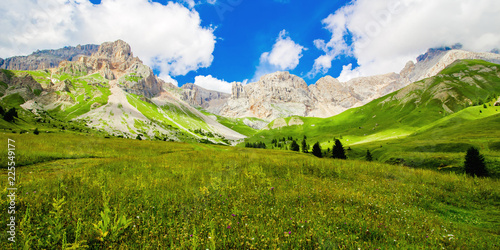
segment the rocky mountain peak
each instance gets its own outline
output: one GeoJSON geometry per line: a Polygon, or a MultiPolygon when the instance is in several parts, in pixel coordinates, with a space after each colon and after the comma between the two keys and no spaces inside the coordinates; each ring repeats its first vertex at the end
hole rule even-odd
{"type": "Polygon", "coordinates": [[[126,62],[134,58],[131,49],[130,45],[122,40],[118,40],[113,42],[106,42],[101,45],[98,50],[97,53],[93,54],[93,57],[109,59],[113,64],[126,62]]]}
{"type": "Polygon", "coordinates": [[[307,89],[307,83],[301,78],[295,75],[288,73],[290,72],[277,71],[277,72],[269,74],[262,76],[258,82],[262,87],[267,88],[271,88],[272,91],[275,88],[296,88],[307,89]]]}

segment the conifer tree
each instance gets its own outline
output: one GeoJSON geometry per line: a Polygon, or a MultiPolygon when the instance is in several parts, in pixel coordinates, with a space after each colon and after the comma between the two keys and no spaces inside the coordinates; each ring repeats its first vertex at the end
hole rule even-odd
{"type": "Polygon", "coordinates": [[[345,149],[344,149],[342,144],[341,144],[340,140],[336,139],[335,142],[335,144],[332,150],[332,157],[335,159],[347,159],[347,157],[345,153],[345,149]]]}
{"type": "Polygon", "coordinates": [[[370,162],[373,161],[373,158],[370,151],[368,149],[366,155],[365,160],[370,162]]]}
{"type": "Polygon", "coordinates": [[[306,141],[306,137],[304,135],[304,140],[303,138],[301,145],[302,143],[302,152],[307,153],[308,153],[308,146],[306,141]]]}
{"type": "Polygon", "coordinates": [[[484,156],[480,154],[479,150],[473,147],[470,147],[467,151],[464,164],[466,174],[473,176],[484,177],[488,175],[486,167],[484,160],[484,156]]]}
{"type": "Polygon", "coordinates": [[[316,142],[313,146],[312,150],[312,154],[317,157],[321,158],[322,157],[322,153],[321,148],[319,142],[316,142]]]}

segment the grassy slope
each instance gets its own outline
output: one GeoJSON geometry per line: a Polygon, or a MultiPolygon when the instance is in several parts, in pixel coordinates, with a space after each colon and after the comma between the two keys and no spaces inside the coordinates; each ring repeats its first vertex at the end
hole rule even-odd
{"type": "MultiPolygon", "coordinates": [[[[263,141],[269,145],[274,138],[291,137],[301,140],[305,134],[308,138],[309,145],[319,141],[323,149],[333,147],[334,138],[340,139],[346,147],[351,147],[354,152],[349,152],[351,157],[363,159],[367,149],[376,149],[376,159],[386,162],[392,158],[408,158],[410,162],[418,158],[422,159],[430,155],[423,155],[417,150],[423,145],[433,148],[436,152],[447,153],[451,150],[464,152],[467,146],[474,145],[484,149],[493,162],[492,168],[500,168],[496,162],[500,160],[496,153],[483,145],[496,142],[500,135],[497,130],[481,130],[473,126],[480,125],[487,127],[498,128],[498,120],[481,120],[486,118],[500,114],[498,107],[494,107],[491,97],[500,94],[500,79],[498,75],[498,65],[476,60],[463,60],[455,63],[435,77],[418,82],[398,91],[373,101],[362,107],[351,109],[339,115],[327,119],[313,118],[301,118],[305,125],[297,126],[292,126],[271,130],[262,130],[249,139],[250,142],[263,141]],[[446,147],[442,148],[431,146],[437,142],[442,143],[459,143],[460,147],[446,147]],[[488,100],[484,109],[483,105],[469,107],[469,100],[476,103],[482,100],[488,100]],[[418,135],[426,132],[420,137],[418,144],[414,142],[415,137],[409,135],[418,135]],[[474,79],[473,83],[460,81],[468,77],[474,79]],[[442,97],[443,93],[452,93],[440,100],[436,98],[442,97]],[[497,70],[489,71],[483,69],[493,68],[497,70]],[[415,155],[411,156],[412,150],[416,150],[415,155]],[[455,113],[449,113],[446,109],[450,109],[455,113]],[[453,130],[446,129],[453,125],[453,130]],[[464,136],[470,137],[465,140],[464,136]]],[[[435,168],[452,165],[456,167],[463,158],[462,153],[439,157],[423,164],[435,168]]]]}
{"type": "MultiPolygon", "coordinates": [[[[4,233],[0,239],[0,248],[20,248],[30,233],[33,238],[28,244],[33,248],[60,248],[62,243],[53,241],[66,233],[68,243],[74,243],[77,222],[80,218],[83,226],[79,240],[84,240],[92,248],[172,248],[176,249],[197,248],[250,248],[320,248],[373,249],[443,248],[495,249],[500,245],[500,180],[475,179],[451,173],[443,173],[375,163],[320,159],[303,154],[271,150],[259,150],[192,144],[96,138],[65,134],[43,134],[38,135],[0,134],[0,140],[15,139],[18,164],[16,186],[18,190],[16,213],[19,225],[17,245],[9,246],[4,233]],[[112,215],[118,213],[132,220],[132,224],[114,240],[98,241],[93,224],[100,222],[104,199],[109,199],[112,215]],[[57,197],[65,199],[59,223],[65,226],[58,231],[52,202],[57,197]]],[[[0,153],[0,162],[7,162],[5,147],[0,153]]],[[[7,213],[1,213],[2,220],[7,221],[7,213]]],[[[6,170],[2,170],[2,178],[7,178],[6,170]]],[[[3,196],[8,194],[4,187],[3,196]]]]}
{"type": "Polygon", "coordinates": [[[213,114],[210,113],[202,109],[198,109],[199,111],[208,116],[210,116],[215,117],[218,122],[223,125],[239,133],[247,136],[251,136],[255,134],[257,130],[251,127],[247,126],[244,122],[245,119],[254,120],[252,121],[257,121],[260,119],[256,118],[231,118],[220,116],[213,114]]]}

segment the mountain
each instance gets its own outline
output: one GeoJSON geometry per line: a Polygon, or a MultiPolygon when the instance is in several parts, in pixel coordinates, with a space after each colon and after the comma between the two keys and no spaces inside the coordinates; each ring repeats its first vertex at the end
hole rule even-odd
{"type": "Polygon", "coordinates": [[[340,139],[345,146],[352,149],[350,158],[364,159],[367,149],[371,150],[380,161],[399,162],[415,167],[428,166],[436,169],[440,166],[462,166],[464,153],[468,147],[475,146],[482,149],[490,159],[491,165],[500,168],[500,159],[498,152],[500,133],[499,129],[500,109],[496,104],[500,95],[500,65],[480,60],[457,60],[436,75],[413,83],[399,90],[374,100],[363,106],[350,109],[338,115],[327,118],[295,117],[279,118],[271,122],[265,130],[260,130],[245,141],[250,143],[261,142],[272,145],[273,140],[292,137],[301,140],[306,135],[309,143],[320,142],[322,149],[333,147],[334,138],[340,139]]]}
{"type": "MultiPolygon", "coordinates": [[[[82,55],[75,61],[61,61],[56,68],[32,71],[19,71],[1,70],[0,75],[1,85],[0,90],[3,96],[0,101],[7,105],[7,100],[15,99],[19,106],[33,113],[37,120],[78,123],[107,134],[132,138],[138,137],[179,141],[202,141],[229,144],[229,140],[238,140],[246,137],[218,123],[215,117],[202,113],[183,100],[186,89],[179,88],[158,78],[148,66],[144,65],[140,59],[134,56],[130,46],[123,41],[119,41],[102,43],[96,52],[89,56],[82,55]]],[[[192,101],[200,101],[200,107],[213,95],[221,99],[222,95],[196,87],[200,94],[193,95],[192,101]]]]}
{"type": "Polygon", "coordinates": [[[79,45],[75,47],[69,46],[60,49],[54,50],[39,50],[27,56],[17,56],[4,59],[0,58],[0,68],[11,70],[42,70],[57,67],[61,61],[72,61],[77,60],[81,56],[89,56],[97,51],[99,47],[98,45],[89,44],[87,45],[79,45]]]}
{"type": "Polygon", "coordinates": [[[323,77],[314,84],[308,86],[303,79],[287,72],[276,72],[262,77],[259,81],[245,85],[234,83],[231,96],[218,115],[241,118],[246,117],[254,117],[270,121],[281,117],[298,116],[327,118],[352,108],[361,106],[373,100],[400,89],[413,82],[434,76],[442,70],[457,60],[464,59],[479,59],[500,64],[500,55],[491,53],[478,53],[459,50],[457,46],[452,48],[431,49],[423,55],[419,56],[416,63],[410,61],[400,73],[393,73],[352,79],[346,82],[342,82],[330,76],[323,77]]]}

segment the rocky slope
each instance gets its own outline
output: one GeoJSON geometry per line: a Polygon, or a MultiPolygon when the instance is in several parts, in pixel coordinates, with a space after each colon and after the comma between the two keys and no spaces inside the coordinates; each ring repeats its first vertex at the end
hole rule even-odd
{"type": "Polygon", "coordinates": [[[214,113],[220,113],[222,108],[231,96],[230,94],[223,93],[215,91],[208,90],[196,85],[191,83],[186,83],[182,87],[181,99],[185,101],[191,105],[195,107],[199,107],[203,108],[209,112],[214,113]]]}
{"type": "Polygon", "coordinates": [[[68,46],[60,49],[54,50],[40,50],[35,52],[30,55],[26,56],[17,56],[4,59],[0,59],[0,68],[11,70],[40,70],[58,67],[59,63],[63,61],[72,61],[77,60],[81,56],[89,56],[97,51],[100,45],[87,44],[89,45],[79,45],[75,47],[68,46]]]}
{"type": "Polygon", "coordinates": [[[500,55],[491,53],[478,53],[460,50],[456,47],[440,49],[431,49],[426,53],[418,57],[416,63],[410,61],[400,73],[391,73],[383,75],[355,78],[345,82],[341,82],[330,76],[323,77],[314,84],[308,86],[300,77],[292,75],[287,72],[278,72],[264,76],[257,82],[246,85],[234,84],[230,98],[221,110],[220,115],[231,117],[255,117],[270,121],[280,117],[286,117],[295,115],[309,117],[331,117],[348,109],[361,106],[373,100],[400,89],[414,82],[437,75],[442,70],[457,60],[466,59],[479,59],[495,63],[500,63],[500,55]]]}
{"type": "MultiPolygon", "coordinates": [[[[89,56],[80,56],[77,61],[62,61],[57,68],[45,70],[12,72],[7,70],[0,71],[0,99],[15,93],[21,95],[26,102],[20,106],[31,111],[36,115],[48,112],[52,116],[64,121],[77,120],[85,122],[88,126],[111,134],[134,138],[139,135],[144,138],[160,138],[179,141],[206,140],[218,143],[227,143],[226,139],[237,140],[246,137],[222,125],[212,118],[203,114],[184,101],[181,96],[190,96],[182,91],[189,90],[179,88],[158,78],[148,66],[144,65],[140,59],[134,56],[130,46],[123,41],[119,41],[103,43],[96,52],[89,56]]],[[[203,106],[205,102],[210,103],[213,95],[215,101],[223,99],[224,95],[192,86],[197,91],[189,97],[203,106]]]]}

